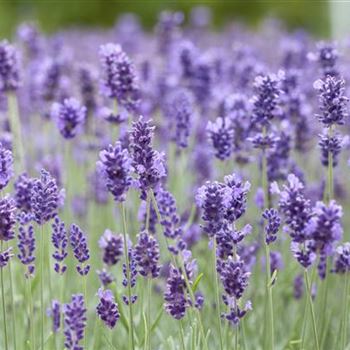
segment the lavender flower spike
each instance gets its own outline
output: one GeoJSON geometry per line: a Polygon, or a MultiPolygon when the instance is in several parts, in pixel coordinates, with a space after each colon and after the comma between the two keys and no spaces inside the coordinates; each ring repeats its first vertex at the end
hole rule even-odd
{"type": "Polygon", "coordinates": [[[87,310],[86,310],[84,302],[84,298],[82,294],[73,295],[70,303],[63,306],[64,320],[65,347],[70,350],[83,350],[83,347],[79,343],[84,337],[84,330],[86,326],[86,314],[87,310]]]}
{"type": "Polygon", "coordinates": [[[16,222],[15,217],[15,211],[16,209],[14,205],[14,201],[8,196],[7,196],[2,199],[0,199],[0,241],[8,241],[14,238],[15,236],[14,227],[16,222]]]}
{"type": "Polygon", "coordinates": [[[10,44],[6,40],[0,41],[0,91],[7,92],[17,90],[20,84],[19,73],[18,61],[18,57],[16,49],[10,44]]]}
{"type": "Polygon", "coordinates": [[[65,226],[64,222],[60,220],[58,216],[56,216],[54,221],[52,225],[52,236],[51,240],[55,250],[52,256],[56,261],[54,265],[54,269],[56,273],[62,274],[66,271],[67,267],[63,262],[68,255],[68,250],[67,252],[68,244],[68,237],[65,226]]]}
{"type": "Polygon", "coordinates": [[[108,148],[100,152],[100,161],[97,162],[97,167],[104,179],[106,184],[107,189],[110,191],[116,201],[124,201],[127,192],[132,182],[131,174],[132,168],[132,160],[127,149],[123,149],[119,141],[113,146],[109,144],[108,148]]]}
{"type": "Polygon", "coordinates": [[[264,226],[265,234],[265,240],[266,244],[270,244],[276,240],[277,236],[276,235],[279,229],[281,222],[281,220],[278,213],[276,209],[270,208],[272,209],[266,209],[263,213],[262,215],[263,219],[267,221],[267,225],[264,226]]]}
{"type": "Polygon", "coordinates": [[[11,258],[15,255],[13,253],[13,249],[14,248],[10,247],[9,248],[1,252],[0,253],[0,268],[2,268],[6,267],[11,258]]]}
{"type": "Polygon", "coordinates": [[[110,290],[104,290],[101,287],[98,291],[98,294],[100,301],[96,308],[97,314],[102,321],[106,324],[106,326],[112,329],[114,328],[120,316],[117,303],[115,302],[113,294],[110,290]]]}
{"type": "Polygon", "coordinates": [[[90,269],[90,265],[85,263],[89,260],[90,256],[89,250],[87,244],[87,239],[85,235],[77,225],[72,224],[70,228],[70,242],[73,250],[74,256],[80,264],[75,267],[80,275],[84,276],[88,274],[90,269]]]}
{"type": "Polygon", "coordinates": [[[53,333],[57,333],[59,330],[61,326],[61,304],[56,300],[52,300],[51,304],[51,308],[47,311],[48,316],[52,318],[52,329],[53,333]]]}
{"type": "Polygon", "coordinates": [[[116,235],[112,233],[109,229],[106,229],[104,233],[99,240],[99,245],[103,252],[103,262],[109,266],[112,266],[118,263],[123,254],[123,240],[122,235],[116,235]]]}
{"type": "Polygon", "coordinates": [[[86,107],[80,105],[79,101],[74,98],[68,98],[63,101],[63,103],[57,103],[53,104],[51,111],[51,115],[54,121],[56,121],[59,130],[62,136],[67,139],[70,139],[75,137],[81,128],[82,124],[85,122],[86,114],[86,107]]]}
{"type": "Polygon", "coordinates": [[[13,177],[13,159],[12,152],[4,147],[0,141],[0,191],[4,189],[7,185],[12,177],[13,177]]]}
{"type": "Polygon", "coordinates": [[[18,246],[19,252],[18,257],[22,264],[27,266],[27,271],[25,275],[27,278],[31,277],[34,273],[35,269],[35,265],[33,264],[35,260],[35,254],[34,256],[35,248],[35,240],[34,229],[32,225],[29,225],[26,229],[23,225],[19,227],[18,242],[18,246]]]}

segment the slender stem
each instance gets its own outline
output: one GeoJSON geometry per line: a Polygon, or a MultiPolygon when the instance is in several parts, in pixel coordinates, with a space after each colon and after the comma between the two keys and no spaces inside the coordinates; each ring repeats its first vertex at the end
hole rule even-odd
{"type": "Polygon", "coordinates": [[[41,226],[40,248],[40,298],[41,318],[41,350],[44,350],[44,318],[45,314],[44,307],[44,288],[43,284],[44,274],[44,227],[42,224],[41,226]]]}
{"type": "MultiPolygon", "coordinates": [[[[17,349],[16,332],[17,327],[16,326],[16,313],[14,299],[13,277],[12,272],[12,265],[11,261],[8,262],[9,276],[10,296],[11,309],[12,313],[12,334],[14,349],[15,350],[17,349]]],[[[7,249],[9,246],[7,242],[6,247],[7,249]]]]}
{"type": "Polygon", "coordinates": [[[126,264],[126,272],[128,283],[128,294],[129,304],[128,302],[129,310],[129,348],[133,350],[135,349],[134,332],[133,311],[131,299],[130,273],[130,269],[128,252],[127,239],[127,232],[126,221],[125,206],[123,202],[120,205],[121,209],[123,224],[124,251],[126,264]]]}
{"type": "MultiPolygon", "coordinates": [[[[333,171],[333,156],[332,152],[328,152],[328,193],[327,200],[329,204],[330,200],[334,198],[334,190],[333,171]]],[[[332,126],[331,126],[328,131],[329,136],[331,137],[333,133],[333,131],[332,126]]]]}
{"type": "Polygon", "coordinates": [[[34,320],[33,301],[32,293],[31,280],[29,276],[26,280],[27,288],[28,292],[29,306],[30,334],[31,340],[31,349],[34,350],[36,349],[35,345],[34,326],[34,320]]]}
{"type": "Polygon", "coordinates": [[[182,320],[181,319],[179,323],[178,321],[180,330],[181,347],[182,350],[186,350],[185,345],[184,337],[184,333],[182,324],[182,320]]]}
{"type": "Polygon", "coordinates": [[[307,322],[307,318],[308,306],[309,306],[308,301],[308,296],[306,292],[305,297],[304,313],[302,326],[301,333],[301,350],[304,349],[305,337],[306,326],[307,322]]]}
{"type": "Polygon", "coordinates": [[[148,350],[151,350],[151,295],[152,285],[152,281],[151,277],[148,277],[147,282],[147,299],[148,303],[147,308],[147,331],[148,335],[147,339],[148,345],[148,350]]]}
{"type": "Polygon", "coordinates": [[[235,350],[238,350],[238,343],[239,331],[239,327],[238,324],[235,330],[235,350]]]}
{"type": "Polygon", "coordinates": [[[343,311],[343,318],[342,337],[341,335],[342,343],[342,349],[345,349],[346,345],[347,336],[348,320],[348,310],[349,304],[348,300],[349,286],[349,272],[346,272],[345,275],[345,280],[344,295],[343,304],[342,304],[344,308],[343,311]]]}
{"type": "MultiPolygon", "coordinates": [[[[9,350],[8,343],[7,324],[6,312],[5,293],[4,283],[3,272],[4,267],[1,267],[0,270],[1,284],[2,302],[3,320],[4,341],[5,345],[5,350],[9,350]]],[[[3,241],[1,241],[1,252],[3,249],[3,241]]]]}
{"type": "Polygon", "coordinates": [[[305,279],[307,290],[308,297],[310,309],[311,309],[312,323],[314,338],[316,350],[318,350],[320,349],[319,344],[317,330],[316,320],[315,315],[313,302],[311,292],[311,287],[307,269],[306,268],[304,272],[305,276],[305,279]]]}
{"type": "MultiPolygon", "coordinates": [[[[83,275],[85,276],[82,276],[82,285],[84,298],[87,312],[88,315],[88,306],[87,289],[87,275],[83,275]]],[[[86,335],[84,331],[83,337],[84,336],[83,340],[84,350],[86,347],[86,335]]],[[[84,271],[84,267],[85,267],[83,264],[82,268],[84,271]]],[[[87,316],[87,320],[89,319],[87,316]]]]}
{"type": "Polygon", "coordinates": [[[24,160],[24,151],[22,142],[21,127],[17,98],[15,93],[8,93],[7,97],[10,128],[13,136],[13,148],[15,164],[16,172],[19,173],[25,170],[24,160]]]}
{"type": "Polygon", "coordinates": [[[216,254],[217,248],[217,244],[215,236],[213,239],[213,273],[215,281],[215,286],[216,304],[217,316],[219,332],[220,345],[220,349],[223,350],[223,344],[222,331],[221,320],[220,299],[218,282],[217,263],[216,254]]]}

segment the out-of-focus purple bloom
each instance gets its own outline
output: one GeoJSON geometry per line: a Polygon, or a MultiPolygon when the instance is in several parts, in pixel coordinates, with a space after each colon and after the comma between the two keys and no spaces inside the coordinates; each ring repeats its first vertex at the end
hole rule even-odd
{"type": "Polygon", "coordinates": [[[299,242],[303,242],[307,237],[305,230],[311,214],[310,201],[304,197],[304,186],[298,178],[293,174],[289,174],[287,179],[288,183],[284,185],[282,190],[280,190],[275,182],[271,186],[272,192],[279,194],[279,210],[283,213],[286,225],[285,229],[291,237],[293,241],[299,242]]]}
{"type": "Polygon", "coordinates": [[[270,267],[271,275],[272,275],[274,271],[280,270],[284,267],[282,255],[279,251],[271,251],[270,254],[270,267]]]}
{"type": "Polygon", "coordinates": [[[57,333],[60,329],[61,325],[61,306],[60,302],[56,300],[52,300],[51,305],[51,306],[47,311],[48,316],[52,318],[52,329],[53,333],[57,333]]]}
{"type": "Polygon", "coordinates": [[[257,76],[254,82],[255,94],[252,100],[253,107],[252,114],[252,122],[255,127],[260,126],[265,126],[269,125],[271,120],[275,117],[278,111],[278,104],[279,98],[281,91],[279,87],[279,83],[280,77],[273,75],[267,75],[263,76],[257,76]]]}
{"type": "Polygon", "coordinates": [[[192,120],[194,111],[193,110],[193,100],[191,94],[186,90],[182,89],[175,92],[169,96],[169,100],[167,102],[168,106],[167,107],[168,112],[171,122],[175,124],[175,139],[176,143],[179,148],[186,148],[188,145],[188,140],[190,133],[192,120]]]}
{"type": "MultiPolygon", "coordinates": [[[[156,232],[156,225],[158,221],[157,215],[156,211],[152,202],[150,204],[150,212],[148,226],[148,230],[150,233],[155,234],[156,232]]],[[[141,231],[143,231],[146,229],[147,211],[147,203],[146,201],[142,201],[140,205],[139,211],[138,214],[138,220],[140,221],[141,225],[141,231]]],[[[159,191],[158,190],[156,198],[157,202],[158,202],[159,191]]]]}
{"type": "Polygon", "coordinates": [[[267,221],[267,223],[264,227],[265,235],[265,240],[266,244],[270,244],[276,240],[277,238],[277,233],[280,227],[281,221],[280,217],[277,210],[273,208],[269,209],[266,209],[263,213],[262,215],[263,219],[267,221]]]}
{"type": "Polygon", "coordinates": [[[71,139],[75,137],[80,130],[82,126],[85,121],[86,115],[86,107],[82,106],[79,101],[74,98],[67,98],[61,103],[57,103],[53,104],[51,111],[51,116],[56,123],[60,132],[63,137],[67,139],[71,139]]]}
{"type": "Polygon", "coordinates": [[[46,170],[42,169],[40,178],[34,179],[31,194],[31,205],[34,216],[34,220],[40,225],[42,225],[56,216],[57,214],[59,202],[59,193],[56,181],[46,170]]]}
{"type": "Polygon", "coordinates": [[[99,245],[103,252],[103,262],[109,266],[112,266],[118,263],[123,254],[123,239],[121,235],[116,235],[112,233],[113,232],[108,229],[107,228],[99,240],[99,245]]]}
{"type": "Polygon", "coordinates": [[[333,272],[341,274],[346,273],[350,271],[350,243],[348,242],[347,242],[337,247],[333,272]]]}
{"type": "Polygon", "coordinates": [[[14,255],[13,253],[13,249],[14,248],[10,247],[5,250],[1,252],[0,253],[0,268],[6,267],[10,260],[14,255]]]}
{"type": "Polygon", "coordinates": [[[14,184],[14,188],[15,192],[14,194],[14,198],[16,205],[17,208],[27,213],[31,212],[32,208],[31,207],[31,194],[33,183],[33,179],[28,176],[27,173],[22,173],[24,174],[19,175],[14,184]]]}
{"type": "Polygon", "coordinates": [[[141,198],[146,200],[146,196],[148,190],[156,188],[159,184],[161,179],[166,176],[166,173],[164,165],[164,155],[152,149],[152,143],[154,127],[150,126],[150,121],[144,121],[143,117],[140,117],[137,122],[133,122],[133,125],[131,133],[131,144],[130,144],[133,163],[135,171],[138,176],[139,185],[141,192],[141,198]]]}
{"type": "Polygon", "coordinates": [[[96,203],[101,204],[106,204],[108,201],[108,192],[106,187],[105,178],[101,177],[98,170],[97,170],[90,174],[89,175],[89,185],[90,194],[92,198],[96,203]]]}
{"type": "Polygon", "coordinates": [[[296,276],[293,283],[293,294],[294,298],[298,300],[302,298],[304,291],[304,279],[302,274],[300,274],[296,276]]]}
{"type": "Polygon", "coordinates": [[[131,185],[132,181],[131,175],[132,167],[132,160],[127,149],[123,149],[121,144],[118,140],[114,146],[110,145],[109,144],[108,148],[100,152],[100,161],[97,162],[98,172],[99,170],[105,180],[106,186],[113,196],[116,201],[124,201],[128,190],[131,185]]]}
{"type": "Polygon", "coordinates": [[[98,291],[98,296],[100,300],[98,305],[97,306],[96,310],[97,314],[102,321],[106,324],[106,326],[112,329],[114,328],[120,316],[117,303],[115,302],[113,294],[110,290],[103,290],[101,287],[98,291]]]}
{"type": "Polygon", "coordinates": [[[307,56],[312,60],[314,60],[319,63],[321,70],[324,76],[336,76],[339,74],[338,70],[337,63],[339,56],[339,54],[333,43],[320,42],[317,46],[317,53],[311,53],[307,56]]]}
{"type": "Polygon", "coordinates": [[[68,250],[67,252],[68,244],[68,237],[64,222],[60,220],[58,216],[56,216],[54,221],[52,225],[52,236],[51,240],[55,250],[52,256],[56,261],[54,265],[54,269],[57,273],[62,274],[66,271],[67,267],[63,262],[68,255],[68,250]]]}
{"type": "Polygon", "coordinates": [[[112,274],[107,271],[106,269],[101,269],[103,270],[98,270],[97,273],[100,281],[103,287],[107,287],[110,284],[115,280],[112,274]]]}
{"type": "Polygon", "coordinates": [[[314,84],[314,88],[318,91],[319,95],[319,106],[321,113],[316,115],[318,119],[325,127],[329,127],[333,125],[343,125],[348,115],[347,105],[349,100],[345,95],[345,82],[343,79],[339,79],[329,76],[328,75],[325,79],[321,80],[317,80],[314,84]]]}
{"type": "Polygon", "coordinates": [[[254,201],[256,205],[259,209],[263,209],[265,206],[265,200],[264,196],[265,196],[263,188],[259,187],[256,192],[254,199],[254,201]]]}
{"type": "Polygon", "coordinates": [[[84,302],[84,298],[82,294],[77,294],[72,296],[71,302],[63,305],[64,323],[65,347],[70,350],[83,350],[83,348],[80,344],[80,342],[84,337],[84,332],[86,325],[87,320],[86,315],[87,310],[86,310],[84,302]]]}
{"type": "Polygon", "coordinates": [[[184,317],[186,310],[189,305],[189,301],[187,295],[185,279],[184,278],[179,270],[173,266],[170,266],[170,273],[166,285],[166,289],[164,293],[164,298],[165,302],[164,306],[167,313],[173,317],[178,320],[184,317]]]}
{"type": "Polygon", "coordinates": [[[139,273],[144,277],[155,278],[159,276],[160,268],[159,262],[160,256],[160,252],[159,245],[156,239],[147,232],[143,230],[138,236],[138,241],[134,249],[134,255],[136,263],[137,264],[139,273]]]}
{"type": "Polygon", "coordinates": [[[89,260],[90,256],[89,250],[87,244],[87,239],[85,235],[77,225],[72,224],[70,228],[70,241],[73,251],[75,257],[80,264],[76,266],[78,273],[83,276],[87,275],[90,269],[90,265],[85,263],[89,260]]]}
{"type": "Polygon", "coordinates": [[[209,121],[207,127],[208,137],[213,148],[216,157],[221,160],[224,160],[230,157],[233,150],[234,144],[234,130],[231,123],[230,119],[224,118],[217,118],[215,122],[209,121]]]}
{"type": "Polygon", "coordinates": [[[127,55],[122,49],[120,45],[109,43],[100,47],[100,58],[102,63],[103,73],[103,88],[104,92],[108,97],[117,99],[118,103],[124,107],[129,111],[135,111],[140,103],[139,96],[140,94],[135,72],[135,67],[127,55]]]}
{"type": "Polygon", "coordinates": [[[315,252],[315,245],[314,241],[310,240],[306,240],[301,244],[295,241],[292,241],[291,246],[291,250],[294,256],[299,263],[306,269],[311,266],[314,262],[316,260],[317,256],[315,252]]]}
{"type": "MultiPolygon", "coordinates": [[[[123,263],[123,265],[122,269],[124,278],[123,279],[122,283],[125,288],[127,288],[130,284],[130,288],[133,289],[136,285],[137,269],[134,250],[131,245],[131,243],[130,242],[130,246],[128,249],[129,271],[130,272],[128,277],[127,271],[127,267],[126,263],[123,263]]],[[[133,304],[135,303],[137,299],[137,295],[131,295],[130,299],[129,300],[129,296],[123,295],[123,300],[126,305],[133,304]]]]}
{"type": "Polygon", "coordinates": [[[257,133],[257,134],[250,138],[247,139],[252,142],[254,148],[260,149],[264,151],[264,150],[273,149],[276,145],[280,138],[273,133],[271,131],[270,133],[265,135],[261,133],[257,133]]]}
{"type": "Polygon", "coordinates": [[[4,147],[0,141],[0,191],[4,189],[6,187],[10,180],[13,176],[13,159],[12,152],[4,147]]]}
{"type": "Polygon", "coordinates": [[[320,139],[318,144],[321,150],[321,161],[323,166],[328,167],[329,161],[329,154],[333,155],[332,156],[332,166],[335,167],[337,166],[338,162],[339,155],[343,146],[343,139],[339,134],[335,134],[331,136],[327,134],[321,134],[320,139]]]}
{"type": "Polygon", "coordinates": [[[83,104],[86,108],[88,112],[93,112],[97,104],[96,97],[96,91],[95,82],[97,79],[97,75],[92,65],[82,64],[78,69],[79,84],[81,97],[83,102],[83,104]]]}
{"type": "Polygon", "coordinates": [[[27,268],[25,275],[27,278],[32,277],[35,271],[35,267],[34,263],[35,259],[35,254],[34,256],[36,246],[35,241],[34,229],[32,225],[25,227],[21,225],[19,228],[18,239],[18,244],[19,254],[17,255],[22,264],[26,266],[27,268]]]}
{"type": "Polygon", "coordinates": [[[35,58],[39,54],[42,47],[42,42],[38,28],[32,23],[23,23],[18,27],[17,31],[17,35],[21,42],[22,41],[25,47],[26,52],[29,58],[35,58]]]}
{"type": "Polygon", "coordinates": [[[19,73],[18,54],[14,46],[10,44],[7,40],[0,41],[0,91],[7,92],[14,91],[18,88],[20,84],[19,73]]]}
{"type": "Polygon", "coordinates": [[[0,241],[8,241],[14,238],[15,236],[15,232],[14,232],[16,221],[15,211],[16,209],[13,199],[8,196],[3,197],[5,198],[0,199],[0,241]]]}

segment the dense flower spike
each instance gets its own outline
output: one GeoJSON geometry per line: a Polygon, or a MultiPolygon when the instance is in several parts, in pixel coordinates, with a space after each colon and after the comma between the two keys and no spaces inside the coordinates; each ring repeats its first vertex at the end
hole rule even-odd
{"type": "Polygon", "coordinates": [[[10,247],[3,251],[0,251],[0,268],[2,268],[6,267],[10,260],[14,255],[13,253],[13,249],[14,248],[10,247]]]}
{"type": "Polygon", "coordinates": [[[113,329],[114,328],[120,316],[119,312],[118,307],[114,299],[113,293],[109,290],[104,290],[100,288],[98,291],[98,296],[100,300],[99,304],[97,306],[96,310],[99,317],[106,325],[108,328],[113,329]]]}
{"type": "Polygon", "coordinates": [[[61,304],[56,300],[52,300],[51,305],[51,306],[48,310],[48,316],[52,318],[52,331],[53,333],[57,333],[60,329],[61,325],[61,304]]]}
{"type": "Polygon", "coordinates": [[[347,242],[342,245],[338,246],[336,250],[336,256],[334,264],[334,269],[332,270],[336,273],[340,273],[340,274],[349,272],[350,270],[350,243],[348,242],[347,242]]]}
{"type": "Polygon", "coordinates": [[[32,209],[31,204],[31,193],[33,185],[34,179],[30,178],[27,174],[28,173],[24,173],[20,175],[19,175],[14,184],[14,188],[15,192],[14,197],[15,202],[18,209],[26,213],[31,212],[32,209]]]}
{"type": "Polygon", "coordinates": [[[4,147],[2,143],[0,141],[0,191],[4,189],[6,187],[10,180],[13,176],[13,159],[12,152],[4,147]]]}
{"type": "Polygon", "coordinates": [[[252,115],[252,122],[254,126],[264,126],[269,125],[270,121],[275,117],[278,111],[278,100],[281,93],[279,86],[279,81],[280,77],[273,75],[268,75],[264,76],[257,76],[254,82],[255,94],[252,101],[253,105],[252,115]]]}
{"type": "Polygon", "coordinates": [[[46,170],[42,169],[40,178],[34,179],[31,194],[31,205],[34,216],[34,220],[40,225],[42,225],[56,216],[57,214],[59,203],[59,193],[56,181],[46,170]]]}
{"type": "Polygon", "coordinates": [[[277,236],[276,235],[279,229],[281,222],[281,220],[278,213],[276,209],[270,208],[272,209],[266,209],[263,213],[262,215],[263,219],[267,221],[267,225],[264,225],[265,236],[265,240],[266,244],[270,244],[276,240],[277,236]]]}
{"type": "Polygon", "coordinates": [[[321,80],[317,80],[314,84],[314,88],[318,91],[319,95],[319,102],[321,114],[316,115],[321,123],[326,127],[329,127],[333,125],[343,125],[345,121],[348,116],[348,111],[347,106],[349,99],[345,95],[345,82],[343,79],[339,79],[329,76],[328,75],[325,79],[321,80]]]}
{"type": "Polygon", "coordinates": [[[102,250],[103,254],[102,258],[104,263],[110,266],[117,264],[123,255],[123,239],[122,235],[116,235],[111,232],[108,228],[103,234],[99,240],[99,245],[102,250]]]}
{"type": "Polygon", "coordinates": [[[127,149],[123,149],[121,144],[118,140],[114,146],[110,145],[109,144],[108,148],[100,152],[100,160],[97,164],[98,170],[102,175],[105,180],[106,186],[113,196],[116,201],[124,201],[127,192],[132,183],[131,173],[132,169],[132,160],[127,149]]]}
{"type": "Polygon", "coordinates": [[[15,47],[10,44],[6,40],[0,41],[0,91],[5,92],[14,91],[20,86],[19,73],[18,56],[15,47]]]}
{"type": "Polygon", "coordinates": [[[332,156],[332,166],[335,167],[337,166],[338,162],[339,155],[343,146],[343,139],[339,134],[335,134],[331,136],[327,134],[322,134],[321,136],[320,134],[319,146],[321,150],[321,161],[323,166],[328,167],[329,161],[329,154],[333,155],[332,156]]]}
{"type": "Polygon", "coordinates": [[[28,267],[25,275],[28,278],[33,275],[35,271],[35,267],[34,263],[35,259],[35,254],[34,256],[36,246],[35,241],[34,229],[32,225],[28,225],[28,227],[20,226],[19,229],[18,240],[18,244],[19,254],[17,255],[22,264],[28,267]]]}
{"type": "Polygon", "coordinates": [[[100,58],[102,63],[103,73],[103,84],[104,92],[108,97],[117,99],[118,103],[124,107],[129,111],[136,111],[138,107],[140,95],[137,83],[134,65],[126,54],[119,45],[109,43],[100,47],[100,58]]]}
{"type": "Polygon", "coordinates": [[[67,98],[61,103],[55,103],[52,107],[51,112],[51,116],[56,123],[61,134],[64,138],[69,139],[74,138],[77,134],[85,121],[86,115],[86,107],[81,106],[80,102],[74,98],[67,98]]]}
{"type": "Polygon", "coordinates": [[[224,118],[217,118],[215,122],[209,121],[207,127],[208,137],[212,147],[213,147],[214,153],[217,158],[221,160],[224,160],[230,157],[233,150],[234,142],[234,130],[231,123],[230,119],[224,118]]]}
{"type": "Polygon", "coordinates": [[[159,245],[156,239],[147,232],[143,230],[138,236],[138,241],[134,248],[135,260],[138,267],[138,271],[142,276],[151,278],[155,278],[159,276],[160,268],[159,264],[160,254],[159,245]]]}
{"type": "Polygon", "coordinates": [[[83,350],[83,347],[79,344],[84,337],[84,333],[87,319],[86,314],[87,311],[85,307],[83,295],[77,294],[72,296],[71,302],[68,304],[64,304],[63,308],[64,318],[64,327],[65,343],[65,347],[70,350],[83,350]]]}
{"type": "Polygon", "coordinates": [[[150,126],[150,121],[145,121],[141,116],[136,123],[134,121],[131,133],[131,144],[130,144],[133,163],[135,171],[138,176],[139,186],[142,193],[141,194],[142,199],[146,199],[146,194],[148,190],[157,188],[162,178],[166,176],[166,173],[164,165],[164,155],[152,149],[152,143],[154,127],[150,126]]]}
{"type": "Polygon", "coordinates": [[[301,299],[303,295],[304,291],[304,282],[303,275],[301,274],[297,276],[296,276],[293,283],[293,294],[295,299],[301,299]]]}
{"type": "Polygon", "coordinates": [[[15,214],[15,210],[16,210],[13,199],[8,196],[5,197],[1,199],[0,200],[0,241],[8,241],[14,238],[15,234],[14,230],[15,228],[16,219],[15,214]]]}
{"type": "MultiPolygon", "coordinates": [[[[129,268],[130,273],[128,279],[127,268],[127,266],[125,262],[123,265],[123,278],[124,276],[122,283],[126,289],[129,285],[132,290],[136,285],[137,269],[135,258],[135,255],[134,250],[131,246],[128,248],[129,268]]],[[[126,305],[133,304],[135,303],[137,299],[137,295],[131,295],[131,296],[130,300],[129,297],[125,295],[123,295],[123,300],[126,305]]]]}
{"type": "Polygon", "coordinates": [[[98,270],[97,273],[100,281],[103,287],[106,287],[114,281],[114,278],[112,274],[105,269],[101,269],[103,270],[98,270]]]}
{"type": "Polygon", "coordinates": [[[170,272],[169,276],[167,280],[166,289],[164,293],[164,298],[165,302],[164,306],[167,313],[173,317],[178,320],[184,317],[186,312],[187,307],[189,307],[189,301],[187,296],[185,279],[184,278],[179,270],[173,266],[170,266],[170,272]]]}
{"type": "Polygon", "coordinates": [[[72,224],[70,228],[70,243],[73,249],[74,257],[78,260],[79,264],[75,267],[80,275],[84,276],[88,274],[90,269],[90,265],[85,263],[89,260],[90,256],[89,250],[87,244],[87,239],[85,235],[77,225],[72,224]]]}
{"type": "Polygon", "coordinates": [[[64,222],[60,220],[58,216],[56,216],[52,225],[52,235],[51,240],[53,245],[55,249],[54,254],[53,252],[52,257],[56,260],[54,264],[54,269],[56,273],[62,274],[66,271],[67,267],[63,262],[68,255],[68,237],[64,222]]]}
{"type": "Polygon", "coordinates": [[[317,46],[317,53],[311,56],[311,58],[316,59],[320,66],[322,72],[324,76],[336,76],[340,73],[338,71],[337,62],[339,57],[339,53],[333,43],[320,42],[317,46]]]}

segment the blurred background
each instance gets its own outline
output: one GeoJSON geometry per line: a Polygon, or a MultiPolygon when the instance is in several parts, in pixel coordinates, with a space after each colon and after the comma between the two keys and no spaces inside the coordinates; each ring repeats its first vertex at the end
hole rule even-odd
{"type": "Polygon", "coordinates": [[[272,1],[250,0],[220,0],[206,1],[186,0],[178,1],[156,0],[133,0],[129,1],[111,0],[0,0],[0,37],[9,37],[14,31],[17,24],[22,21],[29,20],[35,20],[44,31],[51,32],[64,28],[79,26],[88,26],[109,27],[113,25],[120,14],[127,12],[132,12],[138,15],[146,28],[152,28],[160,11],[165,9],[172,10],[180,10],[188,14],[194,6],[204,5],[212,9],[213,24],[217,29],[229,21],[235,20],[247,23],[253,26],[258,24],[263,18],[272,17],[280,19],[290,28],[304,28],[317,36],[329,37],[332,30],[331,21],[332,13],[339,12],[338,16],[343,16],[346,22],[346,15],[339,5],[334,12],[332,2],[313,0],[276,0],[272,1]]]}

